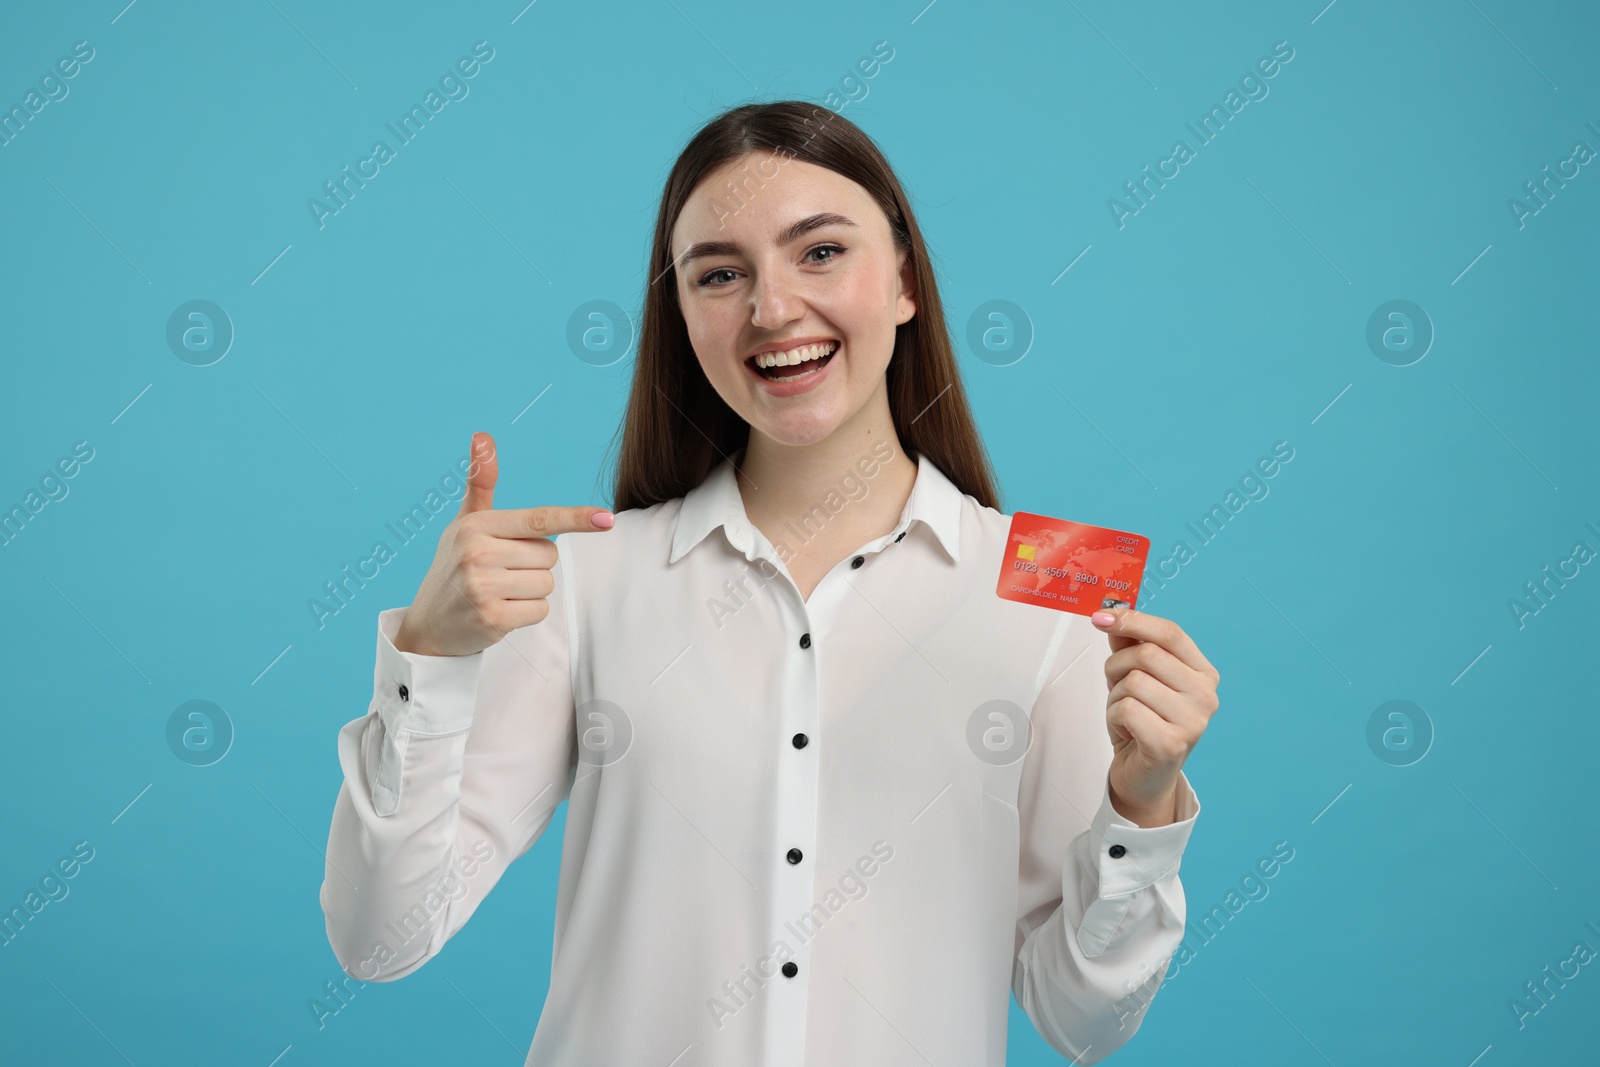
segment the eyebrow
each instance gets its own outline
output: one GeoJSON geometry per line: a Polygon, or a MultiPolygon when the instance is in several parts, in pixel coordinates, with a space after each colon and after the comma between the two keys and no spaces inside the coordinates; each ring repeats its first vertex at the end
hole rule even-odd
{"type": "MultiPolygon", "coordinates": [[[[780,231],[775,241],[779,246],[785,245],[819,228],[831,225],[857,226],[854,222],[846,217],[833,212],[821,212],[803,218],[780,231]]],[[[743,251],[738,242],[722,241],[694,243],[675,261],[676,265],[686,265],[693,259],[724,255],[737,255],[743,251]]]]}

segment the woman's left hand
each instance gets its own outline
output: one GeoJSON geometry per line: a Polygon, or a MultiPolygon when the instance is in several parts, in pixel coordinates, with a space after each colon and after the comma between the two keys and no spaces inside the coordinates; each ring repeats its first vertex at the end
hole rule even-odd
{"type": "Polygon", "coordinates": [[[1117,813],[1142,826],[1161,826],[1175,821],[1180,771],[1219,705],[1216,692],[1221,676],[1181,627],[1167,619],[1125,607],[1096,612],[1091,621],[1108,635],[1112,653],[1104,663],[1108,687],[1107,724],[1114,750],[1109,776],[1110,794],[1117,813]]]}

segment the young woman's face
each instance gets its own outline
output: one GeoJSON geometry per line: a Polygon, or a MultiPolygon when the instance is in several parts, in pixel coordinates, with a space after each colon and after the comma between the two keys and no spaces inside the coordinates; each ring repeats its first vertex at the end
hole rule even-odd
{"type": "Polygon", "coordinates": [[[728,405],[754,429],[785,445],[800,446],[821,441],[877,397],[887,411],[885,377],[898,327],[916,312],[907,257],[895,247],[887,218],[864,188],[834,171],[782,155],[757,151],[711,173],[690,196],[671,234],[679,300],[693,348],[708,380],[728,405]],[[780,351],[787,360],[806,360],[762,369],[780,351]]]}

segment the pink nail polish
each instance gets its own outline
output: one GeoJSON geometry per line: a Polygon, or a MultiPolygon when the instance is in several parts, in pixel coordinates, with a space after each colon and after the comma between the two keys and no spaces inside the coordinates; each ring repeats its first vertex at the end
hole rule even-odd
{"type": "Polygon", "coordinates": [[[1116,616],[1112,613],[1104,611],[1097,611],[1090,617],[1093,624],[1104,627],[1112,625],[1116,620],[1116,616]]]}
{"type": "Polygon", "coordinates": [[[615,519],[614,514],[608,511],[595,512],[591,517],[591,521],[594,526],[604,529],[609,529],[614,525],[615,519]]]}

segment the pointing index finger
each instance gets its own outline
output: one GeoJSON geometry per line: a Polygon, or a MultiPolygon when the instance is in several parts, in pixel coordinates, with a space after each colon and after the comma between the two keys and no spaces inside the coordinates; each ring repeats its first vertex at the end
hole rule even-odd
{"type": "Polygon", "coordinates": [[[608,509],[592,506],[541,506],[531,508],[496,510],[487,513],[483,522],[485,530],[495,536],[507,538],[550,538],[562,533],[601,532],[611,528],[615,520],[614,514],[608,509]]]}

